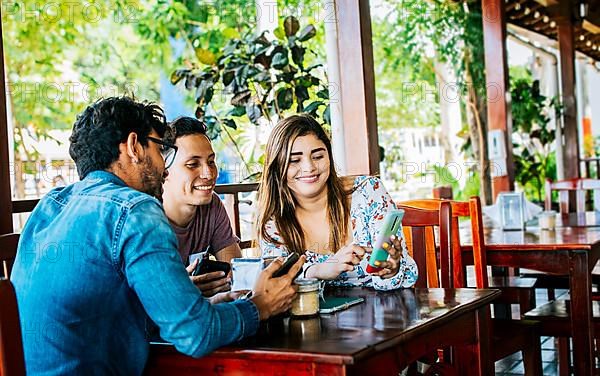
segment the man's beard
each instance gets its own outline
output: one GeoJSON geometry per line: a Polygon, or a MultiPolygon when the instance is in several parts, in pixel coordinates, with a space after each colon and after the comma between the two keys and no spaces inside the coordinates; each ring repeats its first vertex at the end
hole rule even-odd
{"type": "Polygon", "coordinates": [[[146,156],[143,162],[142,178],[142,182],[143,192],[148,194],[156,198],[162,203],[162,196],[163,190],[162,186],[164,181],[164,173],[161,173],[158,168],[154,166],[150,157],[146,156]]]}

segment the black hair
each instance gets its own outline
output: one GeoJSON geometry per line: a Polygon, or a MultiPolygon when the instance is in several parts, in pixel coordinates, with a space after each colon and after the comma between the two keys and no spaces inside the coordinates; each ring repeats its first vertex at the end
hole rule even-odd
{"type": "Polygon", "coordinates": [[[88,173],[98,170],[105,170],[119,158],[119,145],[127,140],[130,133],[135,132],[142,146],[148,146],[147,137],[154,129],[162,139],[167,128],[166,118],[161,107],[154,103],[138,102],[131,97],[112,97],[99,100],[85,109],[77,118],[74,124],[72,133],[69,139],[70,143],[69,154],[76,164],[80,179],[84,179],[88,173]]]}
{"type": "Polygon", "coordinates": [[[174,144],[178,138],[188,135],[193,135],[197,134],[206,135],[207,129],[206,125],[202,122],[196,118],[183,116],[176,119],[169,124],[169,128],[164,137],[164,141],[174,144]]]}

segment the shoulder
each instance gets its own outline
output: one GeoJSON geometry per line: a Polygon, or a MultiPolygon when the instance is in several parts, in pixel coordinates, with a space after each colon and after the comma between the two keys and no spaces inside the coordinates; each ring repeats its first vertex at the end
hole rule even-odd
{"type": "Polygon", "coordinates": [[[372,176],[356,176],[354,182],[353,189],[355,193],[357,192],[362,195],[368,196],[374,192],[385,191],[382,181],[378,177],[372,176]]]}

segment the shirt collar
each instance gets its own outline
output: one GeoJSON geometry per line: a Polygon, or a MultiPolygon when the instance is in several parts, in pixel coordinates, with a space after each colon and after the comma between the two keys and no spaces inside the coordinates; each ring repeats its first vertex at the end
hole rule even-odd
{"type": "Polygon", "coordinates": [[[84,180],[101,180],[113,183],[122,186],[127,186],[127,184],[120,178],[114,174],[110,172],[102,170],[98,170],[88,173],[84,180]]]}

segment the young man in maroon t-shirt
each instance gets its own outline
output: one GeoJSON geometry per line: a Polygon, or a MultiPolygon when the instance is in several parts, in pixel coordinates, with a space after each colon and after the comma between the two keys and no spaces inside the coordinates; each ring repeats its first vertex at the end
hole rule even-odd
{"type": "MultiPolygon", "coordinates": [[[[206,126],[197,119],[189,117],[181,117],[170,123],[170,129],[165,135],[165,141],[174,144],[179,148],[164,184],[163,203],[166,214],[178,240],[179,246],[178,250],[183,263],[188,266],[190,255],[206,251],[212,254],[220,261],[230,262],[232,258],[241,257],[241,251],[238,243],[239,239],[233,233],[229,219],[222,203],[214,189],[218,175],[215,154],[210,141],[206,134],[206,126]]],[[[202,290],[204,296],[209,297],[221,292],[230,290],[230,276],[226,276],[220,271],[189,278],[202,290]]],[[[190,274],[200,259],[195,259],[187,268],[190,274]]]]}

